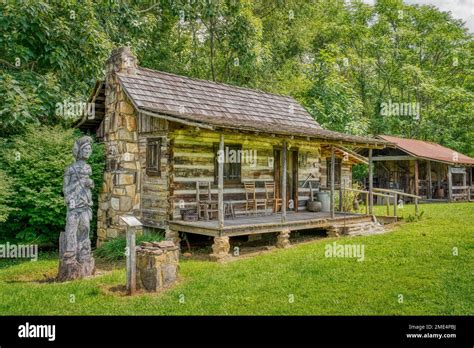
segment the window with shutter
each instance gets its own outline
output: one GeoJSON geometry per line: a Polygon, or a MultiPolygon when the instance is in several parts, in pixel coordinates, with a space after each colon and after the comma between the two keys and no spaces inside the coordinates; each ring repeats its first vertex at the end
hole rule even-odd
{"type": "Polygon", "coordinates": [[[160,168],[161,150],[161,138],[147,138],[146,159],[146,171],[147,175],[161,176],[160,168]]]}

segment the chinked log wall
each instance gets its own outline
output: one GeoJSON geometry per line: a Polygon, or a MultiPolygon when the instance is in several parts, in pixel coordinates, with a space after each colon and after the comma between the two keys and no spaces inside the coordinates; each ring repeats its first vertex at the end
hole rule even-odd
{"type": "MultiPolygon", "coordinates": [[[[219,142],[219,133],[207,130],[184,127],[178,127],[170,130],[169,136],[172,150],[168,159],[170,162],[168,167],[171,171],[169,177],[169,201],[171,205],[168,210],[173,219],[180,219],[179,208],[181,200],[189,208],[196,206],[196,181],[211,181],[213,195],[217,200],[217,186],[214,180],[215,145],[219,142]]],[[[245,197],[242,182],[256,182],[258,196],[264,198],[264,181],[274,182],[274,167],[269,165],[269,157],[274,157],[273,150],[282,146],[282,138],[262,135],[246,134],[235,132],[225,132],[225,145],[242,145],[242,151],[257,151],[257,163],[254,167],[248,162],[241,163],[241,184],[227,184],[224,189],[224,200],[243,201],[245,197]]],[[[299,208],[303,210],[309,197],[309,187],[301,187],[310,173],[320,180],[323,186],[327,185],[326,170],[326,158],[321,158],[321,147],[314,142],[297,140],[288,140],[289,150],[298,148],[298,196],[299,208]]],[[[159,209],[149,205],[146,201],[142,201],[144,211],[156,209],[156,216],[162,216],[166,207],[159,209]]],[[[343,178],[350,181],[350,163],[344,163],[342,171],[343,178]]],[[[146,175],[143,180],[144,189],[149,184],[146,175]]],[[[142,198],[147,197],[143,191],[142,198]]],[[[153,196],[148,198],[153,200],[153,196]]]]}

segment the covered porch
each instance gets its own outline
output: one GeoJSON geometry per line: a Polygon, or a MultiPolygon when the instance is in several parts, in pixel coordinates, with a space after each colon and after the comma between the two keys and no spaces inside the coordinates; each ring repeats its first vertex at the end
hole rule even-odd
{"type": "MultiPolygon", "coordinates": [[[[174,178],[177,187],[185,187],[181,182],[185,183],[187,190],[174,190],[175,209],[180,207],[180,212],[194,210],[198,213],[191,213],[192,219],[188,219],[175,213],[168,222],[166,237],[176,243],[180,241],[180,232],[214,237],[212,258],[219,260],[229,256],[230,243],[228,238],[246,235],[257,235],[267,233],[278,233],[277,247],[289,247],[289,238],[292,231],[316,229],[325,229],[329,235],[337,236],[343,234],[372,233],[375,225],[372,215],[372,204],[370,203],[366,214],[344,213],[336,208],[336,197],[340,195],[342,183],[350,185],[350,181],[343,179],[345,163],[351,161],[353,157],[360,157],[347,148],[355,145],[369,148],[369,160],[362,158],[370,164],[372,160],[372,148],[384,148],[384,143],[363,139],[364,143],[353,139],[349,141],[304,137],[298,138],[294,136],[268,137],[272,142],[268,152],[260,151],[266,155],[256,158],[256,165],[238,168],[235,172],[229,171],[225,161],[219,159],[219,153],[224,153],[228,144],[236,144],[236,135],[222,131],[218,136],[218,143],[214,143],[215,152],[199,155],[209,157],[213,153],[215,180],[206,179],[209,184],[206,191],[209,198],[203,205],[209,204],[202,217],[199,209],[203,202],[199,198],[201,192],[199,188],[204,179],[199,177],[174,178]],[[274,207],[262,202],[263,208],[252,210],[241,208],[253,200],[246,197],[241,185],[246,191],[250,182],[254,188],[253,198],[255,205],[257,200],[264,201],[269,198],[264,195],[263,187],[269,182],[276,187],[274,199],[279,201],[274,207]],[[319,212],[312,212],[307,210],[306,202],[313,199],[311,184],[319,190],[326,190],[329,195],[329,207],[319,212]],[[239,173],[240,169],[248,175],[237,175],[239,183],[226,182],[229,173],[239,173]],[[229,214],[229,207],[241,206],[238,212],[229,214]],[[264,170],[259,163],[268,161],[271,165],[264,170]],[[191,190],[191,185],[195,185],[196,191],[191,190]],[[210,188],[215,183],[218,188],[210,188]],[[315,158],[310,162],[307,157],[315,158]]],[[[174,146],[183,146],[193,143],[185,134],[176,132],[174,146]]],[[[239,135],[245,145],[252,144],[255,140],[239,135]]],[[[372,183],[370,183],[368,194],[372,203],[372,183]]],[[[184,153],[181,149],[174,151],[179,154],[184,153]]]]}

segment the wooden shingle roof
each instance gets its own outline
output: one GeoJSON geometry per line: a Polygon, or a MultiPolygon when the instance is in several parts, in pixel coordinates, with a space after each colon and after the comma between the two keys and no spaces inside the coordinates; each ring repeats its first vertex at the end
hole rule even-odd
{"type": "Polygon", "coordinates": [[[213,126],[279,134],[314,137],[338,141],[380,145],[385,141],[374,139],[348,135],[323,129],[305,109],[297,101],[290,97],[268,93],[256,90],[186,77],[139,67],[135,74],[117,73],[119,81],[132,102],[138,110],[158,114],[171,115],[177,119],[187,120],[213,126]]]}

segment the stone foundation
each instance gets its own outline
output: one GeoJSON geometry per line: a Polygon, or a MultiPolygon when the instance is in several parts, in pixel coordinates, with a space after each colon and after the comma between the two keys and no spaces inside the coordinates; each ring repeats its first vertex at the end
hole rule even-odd
{"type": "Polygon", "coordinates": [[[179,237],[179,232],[174,230],[166,229],[165,234],[165,238],[167,241],[171,241],[179,248],[181,240],[179,237]]]}
{"type": "Polygon", "coordinates": [[[227,259],[231,256],[229,253],[230,248],[229,237],[214,237],[214,243],[212,246],[213,253],[211,254],[210,255],[211,260],[216,261],[223,261],[227,259]]]}
{"type": "Polygon", "coordinates": [[[289,240],[290,236],[290,230],[286,229],[285,229],[278,234],[277,238],[277,242],[276,246],[279,248],[287,248],[291,245],[289,240]]]}
{"type": "Polygon", "coordinates": [[[350,236],[380,234],[385,232],[384,228],[375,218],[371,221],[367,221],[350,223],[342,224],[337,224],[330,226],[327,230],[327,234],[329,237],[350,236]]]}
{"type": "Polygon", "coordinates": [[[177,279],[177,274],[179,267],[179,249],[172,241],[165,241],[161,242],[142,242],[141,245],[136,248],[136,279],[137,289],[144,289],[147,291],[157,291],[165,287],[171,286],[177,279]]]}

